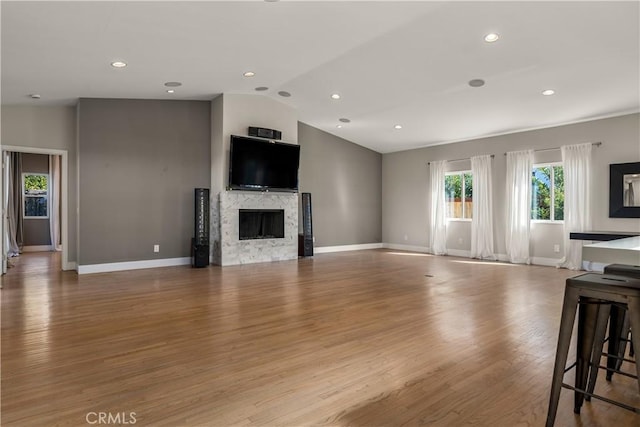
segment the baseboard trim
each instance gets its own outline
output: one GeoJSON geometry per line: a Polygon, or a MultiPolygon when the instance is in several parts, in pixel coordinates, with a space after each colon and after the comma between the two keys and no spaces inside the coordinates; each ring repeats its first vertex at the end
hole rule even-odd
{"type": "Polygon", "coordinates": [[[409,245],[398,244],[388,243],[383,243],[382,247],[387,249],[398,250],[425,253],[430,253],[430,248],[421,246],[409,245]]]}
{"type": "Polygon", "coordinates": [[[546,266],[557,267],[561,259],[551,258],[536,257],[532,257],[531,260],[531,264],[535,265],[546,266]]]}
{"type": "Polygon", "coordinates": [[[175,258],[150,260],[123,262],[86,265],[79,265],[77,268],[78,274],[85,274],[111,272],[140,269],[187,265],[191,263],[191,257],[184,257],[182,258],[175,258]]]}
{"type": "MultiPolygon", "coordinates": [[[[425,253],[430,253],[430,248],[419,246],[406,245],[389,243],[383,243],[383,247],[385,248],[397,250],[402,250],[425,253]]],[[[561,259],[538,257],[531,257],[529,265],[534,265],[556,267],[561,259]]],[[[470,258],[470,251],[468,250],[446,249],[446,255],[466,258],[470,258]]],[[[591,263],[587,266],[586,261],[583,266],[585,270],[592,271],[602,271],[605,264],[597,265],[600,263],[591,263]]],[[[509,258],[507,254],[495,253],[496,261],[510,263],[509,258]]]]}
{"type": "Polygon", "coordinates": [[[466,250],[446,249],[446,255],[459,257],[470,258],[471,258],[470,253],[471,255],[471,251],[466,250]]]}
{"type": "Polygon", "coordinates": [[[63,264],[62,269],[64,271],[69,271],[76,270],[77,272],[77,267],[76,262],[68,262],[65,264],[63,264]]]}
{"type": "Polygon", "coordinates": [[[334,246],[318,247],[314,248],[314,253],[327,253],[348,251],[363,250],[374,249],[378,249],[383,248],[383,243],[372,243],[370,244],[358,244],[350,245],[334,246]]]}
{"type": "Polygon", "coordinates": [[[54,248],[50,245],[36,245],[32,246],[24,246],[22,249],[23,252],[37,252],[52,251],[53,249],[54,248]]]}

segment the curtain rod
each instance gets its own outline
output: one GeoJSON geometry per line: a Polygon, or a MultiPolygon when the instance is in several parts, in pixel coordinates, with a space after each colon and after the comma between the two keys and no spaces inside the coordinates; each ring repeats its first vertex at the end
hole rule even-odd
{"type": "MultiPolygon", "coordinates": [[[[458,159],[446,160],[446,162],[455,162],[469,160],[472,158],[460,158],[458,159]]],[[[492,158],[494,158],[496,156],[492,154],[491,157],[492,158]]],[[[427,162],[428,166],[429,165],[433,162],[427,162]]]]}
{"type": "MultiPolygon", "coordinates": [[[[562,148],[560,147],[556,147],[552,148],[549,148],[536,150],[532,150],[535,152],[539,152],[552,151],[559,150],[562,148]]],[[[602,142],[595,142],[591,145],[598,147],[602,145],[602,142]]],[[[507,154],[508,153],[504,153],[505,157],[507,154]]]]}

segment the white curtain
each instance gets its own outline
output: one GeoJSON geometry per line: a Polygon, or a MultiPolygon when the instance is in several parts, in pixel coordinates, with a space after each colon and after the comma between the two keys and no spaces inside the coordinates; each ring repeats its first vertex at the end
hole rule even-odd
{"type": "Polygon", "coordinates": [[[50,234],[51,246],[54,251],[59,251],[62,249],[60,239],[60,188],[60,155],[49,155],[49,175],[50,179],[49,186],[49,201],[50,205],[49,208],[50,234]]]}
{"type": "Polygon", "coordinates": [[[430,226],[430,245],[432,254],[441,255],[446,254],[446,211],[444,186],[446,161],[432,161],[430,165],[431,209],[430,226]]]}
{"type": "Polygon", "coordinates": [[[8,255],[12,257],[18,256],[22,252],[23,242],[22,187],[22,153],[10,152],[8,158],[8,166],[9,170],[7,207],[9,248],[8,255]]]}
{"type": "Polygon", "coordinates": [[[531,189],[531,181],[533,162],[533,150],[507,152],[506,191],[506,251],[510,262],[515,263],[530,264],[529,242],[530,238],[531,189]]]}
{"type": "Polygon", "coordinates": [[[592,143],[588,143],[561,147],[564,175],[564,238],[565,256],[557,266],[573,270],[578,270],[582,268],[582,241],[569,239],[569,233],[587,231],[591,229],[590,200],[591,161],[592,143]]]}
{"type": "Polygon", "coordinates": [[[490,259],[495,260],[493,238],[493,228],[492,223],[493,219],[492,204],[492,159],[491,155],[483,155],[471,157],[471,164],[473,180],[473,198],[471,237],[471,249],[470,254],[471,258],[490,259]]]}

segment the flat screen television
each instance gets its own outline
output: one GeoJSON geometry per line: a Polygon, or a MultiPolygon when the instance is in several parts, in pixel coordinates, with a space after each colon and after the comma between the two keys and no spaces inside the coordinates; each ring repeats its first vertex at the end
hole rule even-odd
{"type": "Polygon", "coordinates": [[[265,139],[231,135],[229,177],[229,188],[245,190],[294,192],[298,192],[298,174],[300,146],[298,145],[272,141],[265,139]]]}

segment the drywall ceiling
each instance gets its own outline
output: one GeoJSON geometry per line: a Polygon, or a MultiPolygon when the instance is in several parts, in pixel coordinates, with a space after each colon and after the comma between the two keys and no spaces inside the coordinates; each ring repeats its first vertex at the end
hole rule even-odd
{"type": "Polygon", "coordinates": [[[103,2],[1,2],[2,105],[73,105],[82,97],[209,100],[222,93],[245,93],[271,97],[296,108],[300,121],[382,153],[637,112],[640,107],[640,2],[513,2],[285,1],[274,2],[256,1],[210,2],[117,1],[103,2]],[[165,81],[182,82],[172,95],[166,92],[165,81]],[[493,31],[500,35],[498,42],[485,43],[484,36],[493,31]],[[486,85],[475,88],[468,85],[471,79],[484,79],[486,85]],[[126,61],[127,67],[118,70],[109,65],[116,60],[126,61]],[[556,90],[554,96],[542,96],[544,89],[556,90]],[[288,99],[277,94],[282,90],[292,94],[288,99]],[[255,72],[254,78],[242,76],[248,70],[255,72]],[[351,120],[338,128],[340,117],[351,120]],[[342,96],[338,101],[330,98],[334,92],[342,96]],[[262,93],[254,90],[261,86],[270,88],[262,93]],[[30,94],[39,94],[41,99],[31,99],[30,94]]]}

